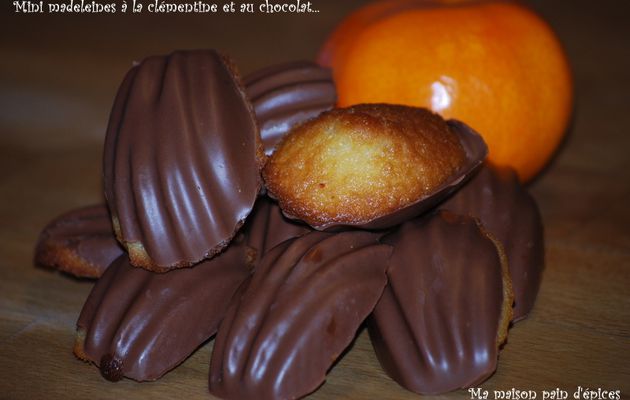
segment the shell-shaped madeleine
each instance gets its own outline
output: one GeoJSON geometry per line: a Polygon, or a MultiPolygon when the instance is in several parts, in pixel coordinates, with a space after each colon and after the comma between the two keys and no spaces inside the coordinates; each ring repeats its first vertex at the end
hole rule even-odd
{"type": "Polygon", "coordinates": [[[109,121],[104,150],[104,172],[105,192],[118,239],[127,248],[133,265],[160,272],[189,265],[213,256],[226,246],[250,212],[261,186],[260,172],[264,156],[253,111],[231,61],[213,50],[198,50],[146,58],[129,71],[118,92],[109,121]]]}
{"type": "Polygon", "coordinates": [[[286,218],[277,204],[266,196],[261,196],[257,200],[253,210],[245,224],[243,230],[246,240],[247,245],[256,251],[256,264],[267,251],[286,240],[300,236],[313,230],[308,225],[286,218]]]}
{"type": "Polygon", "coordinates": [[[99,278],[113,260],[123,254],[123,249],[117,241],[112,228],[111,218],[106,206],[102,205],[94,205],[72,210],[56,218],[47,225],[40,234],[35,251],[35,262],[40,265],[57,269],[78,277],[91,278],[99,278]]]}
{"type": "Polygon", "coordinates": [[[297,61],[279,64],[261,69],[247,76],[244,80],[247,92],[252,103],[259,123],[262,141],[267,155],[272,154],[277,143],[295,126],[318,115],[322,112],[333,108],[337,100],[336,89],[332,77],[332,70],[324,68],[311,61],[297,61]]]}
{"type": "Polygon", "coordinates": [[[502,243],[507,258],[515,296],[514,321],[525,318],[533,308],[540,285],[544,263],[544,241],[542,220],[535,200],[520,183],[514,169],[507,167],[499,167],[486,163],[470,181],[449,199],[439,206],[458,214],[469,215],[480,219],[486,229],[502,243]]]}
{"type": "Polygon", "coordinates": [[[349,231],[336,234],[313,232],[282,243],[266,253],[256,269],[248,286],[238,301],[232,304],[217,334],[211,361],[209,385],[211,394],[226,399],[295,399],[312,392],[324,381],[327,370],[353,339],[359,326],[375,305],[386,283],[387,260],[391,252],[390,246],[377,243],[378,235],[366,232],[349,231]]]}
{"type": "Polygon", "coordinates": [[[496,369],[499,346],[505,339],[511,315],[513,298],[506,264],[499,245],[483,231],[474,218],[443,212],[407,222],[382,240],[394,246],[388,273],[388,285],[369,319],[368,328],[378,358],[385,371],[404,388],[422,394],[437,394],[477,384],[489,377],[496,369]]]}
{"type": "Polygon", "coordinates": [[[334,109],[298,126],[282,140],[262,172],[269,195],[277,200],[284,213],[290,218],[303,220],[317,230],[338,230],[348,227],[367,229],[383,229],[393,227],[430,209],[463,184],[485,158],[488,150],[481,137],[464,124],[456,121],[448,121],[427,109],[387,104],[362,104],[343,109],[334,109]]]}
{"type": "Polygon", "coordinates": [[[216,332],[217,328],[237,290],[250,274],[246,246],[234,242],[220,255],[190,268],[184,268],[161,274],[131,266],[125,254],[112,263],[94,287],[84,305],[77,323],[77,334],[74,350],[75,356],[98,365],[105,379],[115,381],[125,377],[140,381],[156,380],[179,364],[216,332]]]}

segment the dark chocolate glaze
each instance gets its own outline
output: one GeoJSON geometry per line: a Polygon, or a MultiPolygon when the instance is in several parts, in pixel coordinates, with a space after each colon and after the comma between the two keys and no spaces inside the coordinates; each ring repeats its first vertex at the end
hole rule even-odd
{"type": "Polygon", "coordinates": [[[439,207],[461,214],[470,215],[479,218],[486,229],[502,243],[507,257],[515,295],[514,320],[524,319],[533,307],[540,285],[544,263],[544,242],[542,221],[538,207],[534,199],[520,183],[514,170],[508,167],[497,167],[486,163],[472,180],[439,207]]]}
{"type": "Polygon", "coordinates": [[[105,142],[104,159],[105,194],[111,211],[117,237],[128,250],[132,264],[160,272],[189,265],[214,255],[227,245],[250,212],[261,186],[260,170],[264,157],[253,111],[231,61],[212,50],[199,50],[146,58],[130,70],[120,87],[111,114],[105,142]]]}
{"type": "Polygon", "coordinates": [[[313,391],[324,382],[326,373],[334,361],[353,339],[359,326],[375,305],[386,283],[385,269],[392,247],[377,243],[378,234],[358,231],[350,231],[337,234],[314,232],[284,242],[267,252],[254,273],[248,287],[239,300],[232,304],[217,334],[211,361],[209,385],[211,394],[226,399],[293,399],[301,397],[313,391]]]}
{"type": "Polygon", "coordinates": [[[216,257],[194,266],[160,274],[131,266],[125,254],[114,261],[94,287],[83,308],[77,323],[77,339],[74,352],[79,358],[90,361],[99,366],[103,377],[116,382],[124,376],[139,381],[156,380],[179,364],[204,342],[214,334],[234,294],[251,272],[247,261],[247,246],[235,242],[216,257]]]}
{"type": "MultiPolygon", "coordinates": [[[[427,195],[404,207],[394,212],[366,222],[348,223],[334,222],[313,227],[318,230],[333,232],[353,228],[376,230],[392,228],[408,220],[418,216],[432,209],[467,182],[474,174],[482,164],[486,157],[488,151],[487,146],[482,137],[474,130],[462,122],[452,119],[447,121],[448,125],[458,136],[465,153],[465,161],[461,168],[448,179],[427,195]]],[[[292,219],[299,219],[284,211],[286,217],[292,219]]]]}
{"type": "Polygon", "coordinates": [[[504,279],[507,275],[494,242],[484,234],[475,219],[444,212],[407,222],[381,240],[394,246],[388,273],[388,285],[369,319],[368,328],[378,358],[385,371],[404,388],[422,394],[437,394],[480,383],[496,370],[500,330],[506,332],[509,318],[504,309],[511,310],[511,297],[504,294],[504,279]]]}
{"type": "Polygon", "coordinates": [[[304,234],[313,230],[309,226],[287,218],[283,215],[277,203],[265,196],[258,197],[258,199],[252,212],[245,225],[243,230],[245,234],[247,244],[256,251],[256,264],[267,251],[284,241],[304,234]]]}
{"type": "Polygon", "coordinates": [[[260,127],[260,131],[266,154],[271,156],[276,145],[295,125],[317,116],[322,112],[333,108],[337,100],[336,90],[332,77],[332,71],[309,61],[299,61],[280,64],[265,68],[248,75],[245,79],[246,90],[253,104],[260,127]]]}
{"type": "Polygon", "coordinates": [[[70,211],[56,218],[47,225],[40,234],[35,251],[35,262],[40,265],[57,269],[78,277],[99,278],[111,262],[123,254],[123,250],[114,236],[110,216],[106,206],[102,205],[93,205],[70,211]]]}

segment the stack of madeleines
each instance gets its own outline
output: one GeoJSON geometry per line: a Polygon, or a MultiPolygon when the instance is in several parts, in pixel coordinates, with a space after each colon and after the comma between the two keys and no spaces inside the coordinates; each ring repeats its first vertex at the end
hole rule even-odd
{"type": "Polygon", "coordinates": [[[488,149],[480,136],[463,122],[445,119],[429,110],[389,104],[364,104],[335,109],[336,93],[330,71],[306,61],[268,67],[241,80],[233,60],[213,50],[197,50],[147,58],[133,66],[124,79],[115,98],[105,140],[103,171],[106,203],[68,212],[51,222],[42,232],[36,249],[36,263],[82,277],[98,278],[78,318],[74,354],[98,367],[106,379],[156,380],[178,365],[216,333],[209,374],[209,393],[224,399],[296,399],[313,392],[325,381],[326,374],[365,321],[377,356],[387,374],[406,389],[423,394],[441,393],[478,384],[495,372],[500,347],[506,340],[509,323],[526,317],[535,302],[543,266],[542,224],[537,207],[512,170],[484,163],[488,149]]]}

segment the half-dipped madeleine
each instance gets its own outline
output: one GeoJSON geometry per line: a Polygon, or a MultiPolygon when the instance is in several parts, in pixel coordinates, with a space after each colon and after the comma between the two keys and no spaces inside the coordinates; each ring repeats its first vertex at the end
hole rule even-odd
{"type": "Polygon", "coordinates": [[[231,306],[219,329],[215,342],[210,366],[209,389],[212,394],[224,399],[246,399],[267,400],[300,398],[313,391],[323,383],[327,372],[335,360],[350,343],[360,325],[376,304],[386,283],[387,260],[391,252],[391,247],[377,242],[378,234],[362,231],[349,231],[338,233],[312,232],[300,237],[285,241],[268,251],[262,258],[251,279],[247,288],[231,306]]]}
{"type": "Polygon", "coordinates": [[[489,377],[496,370],[499,347],[506,339],[508,326],[511,319],[513,297],[507,264],[500,244],[473,218],[443,211],[403,223],[394,233],[381,240],[394,246],[388,273],[388,285],[369,319],[368,328],[378,358],[385,371],[402,386],[409,390],[423,394],[437,394],[477,384],[489,377]]]}
{"type": "Polygon", "coordinates": [[[116,381],[126,377],[139,381],[156,380],[179,364],[216,332],[233,296],[250,274],[247,245],[235,241],[221,254],[194,267],[175,270],[164,274],[156,273],[131,266],[126,254],[121,256],[112,263],[92,290],[84,305],[78,320],[74,352],[77,357],[97,365],[105,379],[116,381]]]}
{"type": "Polygon", "coordinates": [[[99,278],[113,260],[123,254],[123,249],[115,238],[110,215],[105,205],[94,205],[72,210],[57,217],[46,226],[40,234],[35,251],[35,262],[40,265],[56,269],[83,278],[99,278]]]}
{"type": "Polygon", "coordinates": [[[277,199],[286,216],[303,220],[318,230],[349,226],[371,229],[389,228],[417,215],[433,206],[465,181],[486,156],[487,149],[481,137],[463,124],[455,121],[446,121],[436,114],[426,109],[386,104],[363,104],[344,109],[336,109],[323,113],[317,118],[300,125],[284,138],[262,172],[270,195],[277,199]]]}
{"type": "Polygon", "coordinates": [[[131,69],[120,86],[111,114],[104,147],[104,174],[105,192],[117,238],[128,251],[132,265],[159,272],[189,266],[206,258],[211,258],[225,248],[251,211],[262,184],[260,172],[265,159],[253,110],[232,61],[214,50],[177,51],[169,55],[148,57],[131,69]]]}
{"type": "Polygon", "coordinates": [[[438,207],[460,214],[472,216],[479,219],[487,230],[501,242],[507,258],[515,297],[514,316],[515,321],[525,318],[533,308],[540,285],[544,266],[544,240],[542,219],[536,201],[520,183],[515,170],[509,167],[499,167],[486,162],[469,182],[438,207]]]}

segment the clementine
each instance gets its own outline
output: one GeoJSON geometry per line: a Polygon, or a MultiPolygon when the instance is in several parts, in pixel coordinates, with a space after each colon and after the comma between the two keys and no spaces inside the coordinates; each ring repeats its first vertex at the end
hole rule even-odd
{"type": "Polygon", "coordinates": [[[559,40],[545,21],[531,10],[518,3],[503,1],[451,1],[392,0],[372,3],[348,16],[331,35],[322,48],[318,60],[321,64],[332,67],[338,90],[339,106],[344,107],[360,103],[384,102],[428,107],[448,118],[459,118],[480,132],[490,147],[489,159],[497,164],[514,166],[523,182],[529,180],[543,168],[558,147],[567,128],[571,112],[573,91],[569,64],[559,40]]]}

